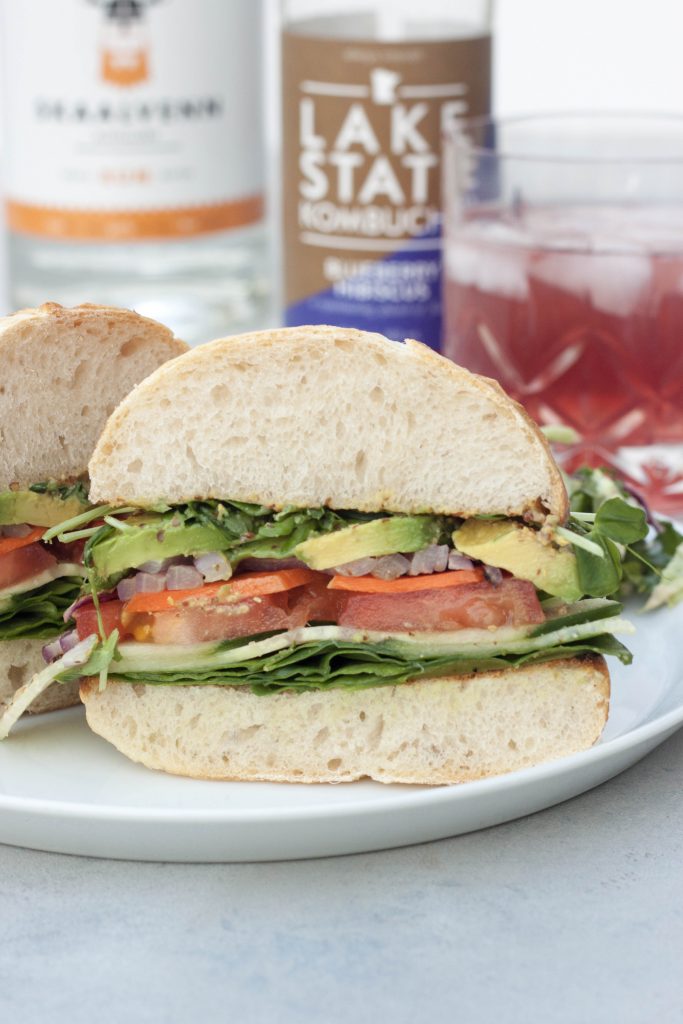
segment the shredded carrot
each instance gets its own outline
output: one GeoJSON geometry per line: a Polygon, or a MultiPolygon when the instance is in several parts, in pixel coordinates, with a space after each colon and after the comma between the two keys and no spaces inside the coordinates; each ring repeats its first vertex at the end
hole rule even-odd
{"type": "Polygon", "coordinates": [[[24,537],[6,537],[0,538],[0,556],[8,554],[16,550],[34,543],[41,539],[45,531],[45,527],[35,527],[24,537]]]}
{"type": "Polygon", "coordinates": [[[327,589],[352,591],[371,594],[397,594],[415,591],[446,588],[481,582],[484,577],[482,569],[463,569],[412,577],[404,576],[391,581],[378,579],[370,576],[351,577],[340,575],[332,576],[327,589]]]}
{"type": "Polygon", "coordinates": [[[249,572],[238,575],[230,580],[206,584],[197,588],[178,590],[166,590],[157,592],[136,594],[126,603],[125,612],[127,616],[138,613],[151,613],[169,610],[181,604],[198,599],[202,601],[216,599],[228,602],[234,597],[247,598],[282,592],[304,585],[318,578],[320,574],[308,569],[285,569],[272,572],[249,572]]]}

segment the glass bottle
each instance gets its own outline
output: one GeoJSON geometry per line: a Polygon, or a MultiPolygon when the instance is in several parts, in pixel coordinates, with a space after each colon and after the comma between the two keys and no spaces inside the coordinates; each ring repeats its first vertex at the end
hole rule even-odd
{"type": "Polygon", "coordinates": [[[6,187],[11,301],[18,308],[51,299],[71,304],[86,300],[132,307],[164,321],[189,342],[203,340],[257,322],[266,306],[268,273],[263,215],[264,172],[261,87],[262,0],[27,0],[3,0],[6,146],[6,187]]]}
{"type": "Polygon", "coordinates": [[[392,338],[414,337],[438,349],[441,336],[440,135],[451,118],[488,114],[491,90],[491,0],[284,0],[282,51],[283,145],[283,257],[285,320],[290,325],[324,322],[382,332],[392,338]]]}

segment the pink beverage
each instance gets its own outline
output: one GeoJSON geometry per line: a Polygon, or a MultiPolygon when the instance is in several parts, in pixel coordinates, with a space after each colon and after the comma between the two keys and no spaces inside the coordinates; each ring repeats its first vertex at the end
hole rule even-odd
{"type": "Polygon", "coordinates": [[[642,204],[542,205],[525,209],[523,203],[504,210],[490,206],[468,208],[447,238],[445,257],[445,353],[468,368],[494,378],[542,424],[566,424],[583,438],[562,452],[562,462],[570,471],[582,464],[612,465],[661,512],[683,513],[683,207],[642,204]]]}

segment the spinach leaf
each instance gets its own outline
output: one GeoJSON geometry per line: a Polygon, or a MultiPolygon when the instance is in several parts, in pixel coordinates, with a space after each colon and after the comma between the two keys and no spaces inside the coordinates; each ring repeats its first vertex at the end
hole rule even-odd
{"type": "Polygon", "coordinates": [[[36,589],[11,596],[0,604],[0,641],[21,638],[48,639],[64,631],[65,627],[63,614],[77,598],[81,590],[82,582],[80,578],[63,577],[50,582],[36,589]]]}

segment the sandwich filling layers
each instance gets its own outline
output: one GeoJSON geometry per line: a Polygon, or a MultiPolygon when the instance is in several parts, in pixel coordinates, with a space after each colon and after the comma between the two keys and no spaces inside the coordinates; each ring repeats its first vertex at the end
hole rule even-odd
{"type": "Polygon", "coordinates": [[[84,541],[83,559],[89,585],[73,610],[74,627],[65,646],[69,652],[46,669],[38,686],[88,675],[112,676],[129,683],[242,686],[259,695],[332,688],[358,689],[399,684],[419,678],[460,675],[592,655],[613,655],[628,663],[631,655],[614,634],[633,631],[612,595],[619,588],[621,560],[618,545],[646,536],[644,512],[615,497],[589,518],[571,519],[566,527],[505,516],[457,517],[292,508],[277,509],[231,501],[213,500],[135,510],[93,509],[94,523],[82,529],[82,516],[57,528],[56,542],[84,541]]]}
{"type": "MultiPolygon", "coordinates": [[[[89,508],[86,488],[81,481],[72,484],[38,483],[25,490],[10,490],[0,493],[0,640],[34,639],[38,640],[52,638],[64,631],[65,615],[80,595],[86,570],[83,565],[83,541],[73,540],[66,543],[47,543],[45,539],[51,528],[68,518],[84,514],[89,508]]],[[[58,643],[51,653],[63,653],[58,643]]]]}

